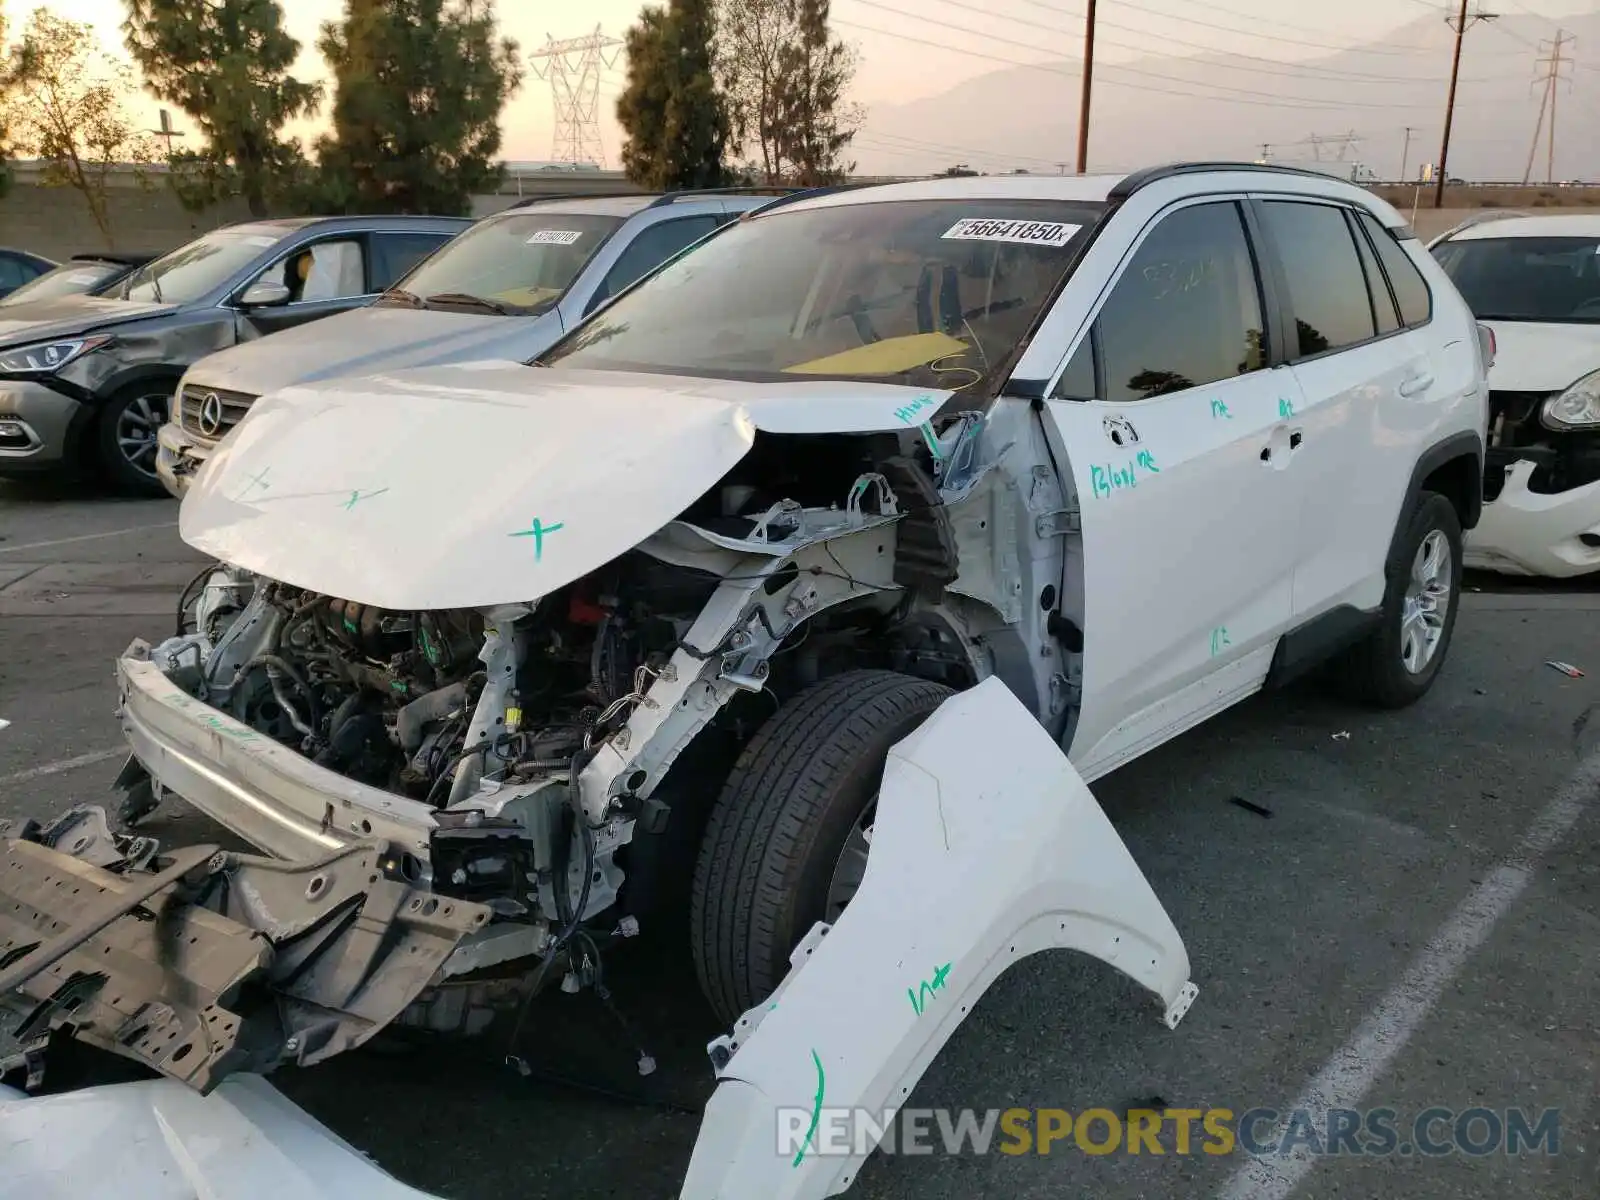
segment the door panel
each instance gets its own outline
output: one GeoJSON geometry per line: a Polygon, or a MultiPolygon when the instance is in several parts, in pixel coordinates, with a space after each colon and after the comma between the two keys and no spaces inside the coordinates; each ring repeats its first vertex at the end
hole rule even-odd
{"type": "Polygon", "coordinates": [[[1212,202],[1171,211],[1152,226],[1123,268],[1088,336],[1062,374],[1046,410],[1078,492],[1085,577],[1083,701],[1070,753],[1082,772],[1098,774],[1260,685],[1276,641],[1289,623],[1300,495],[1285,413],[1300,402],[1295,379],[1287,369],[1266,369],[1262,299],[1239,209],[1233,202],[1212,202]],[[1071,399],[1093,378],[1096,399],[1071,399]]]}
{"type": "Polygon", "coordinates": [[[1301,480],[1299,558],[1294,585],[1294,623],[1298,626],[1342,604],[1370,610],[1382,601],[1384,559],[1393,522],[1394,500],[1387,485],[1391,469],[1374,458],[1388,399],[1407,384],[1409,336],[1400,332],[1394,302],[1356,228],[1353,212],[1335,205],[1272,198],[1258,202],[1259,219],[1283,272],[1283,288],[1296,323],[1289,347],[1302,397],[1290,427],[1300,437],[1294,469],[1301,480]],[[1385,529],[1376,532],[1373,524],[1381,512],[1385,529]]]}

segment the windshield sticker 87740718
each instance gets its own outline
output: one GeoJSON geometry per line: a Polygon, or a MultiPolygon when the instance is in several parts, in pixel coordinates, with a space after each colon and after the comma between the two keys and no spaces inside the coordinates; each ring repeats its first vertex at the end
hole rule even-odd
{"type": "Polygon", "coordinates": [[[1063,246],[1081,229],[1082,225],[1057,222],[998,219],[968,218],[957,222],[941,237],[946,240],[965,240],[994,241],[1057,247],[1063,246]]]}
{"type": "Polygon", "coordinates": [[[538,230],[526,239],[526,244],[544,244],[571,245],[577,242],[582,236],[582,231],[551,229],[538,230]]]}

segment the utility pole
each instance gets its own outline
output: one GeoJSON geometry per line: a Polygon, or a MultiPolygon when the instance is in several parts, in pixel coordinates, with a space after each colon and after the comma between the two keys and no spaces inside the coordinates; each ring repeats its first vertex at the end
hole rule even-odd
{"type": "Polygon", "coordinates": [[[1086,174],[1091,103],[1096,14],[1096,0],[1088,0],[1085,22],[1085,45],[1082,72],[1082,87],[1077,154],[1077,174],[1086,174]]]}
{"type": "Polygon", "coordinates": [[[159,111],[159,129],[145,131],[149,134],[164,141],[166,159],[171,160],[173,153],[173,139],[186,136],[184,132],[173,128],[169,111],[162,107],[159,111]]]}
{"type": "Polygon", "coordinates": [[[1415,127],[1404,127],[1404,140],[1401,164],[1399,175],[1399,181],[1403,183],[1407,181],[1407,170],[1409,163],[1409,147],[1415,127]]]}
{"type": "Polygon", "coordinates": [[[1465,30],[1478,22],[1497,19],[1498,14],[1488,14],[1480,11],[1468,16],[1468,0],[1460,0],[1459,14],[1456,18],[1446,17],[1447,22],[1456,34],[1452,67],[1449,85],[1443,136],[1435,186],[1434,208],[1443,208],[1443,197],[1447,176],[1447,162],[1459,76],[1459,71],[1465,30]]]}

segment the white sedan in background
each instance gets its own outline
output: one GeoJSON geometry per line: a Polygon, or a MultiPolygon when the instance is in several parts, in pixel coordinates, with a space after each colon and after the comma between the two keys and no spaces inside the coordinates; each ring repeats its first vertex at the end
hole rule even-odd
{"type": "Polygon", "coordinates": [[[1494,331],[1497,345],[1490,377],[1490,421],[1483,511],[1479,525],[1465,536],[1465,564],[1509,575],[1572,577],[1600,570],[1600,214],[1491,218],[1454,231],[1433,243],[1431,250],[1482,323],[1494,331]]]}

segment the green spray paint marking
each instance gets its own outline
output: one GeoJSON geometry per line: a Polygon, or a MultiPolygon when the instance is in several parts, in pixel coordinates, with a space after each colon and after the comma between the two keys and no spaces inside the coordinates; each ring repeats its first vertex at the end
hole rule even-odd
{"type": "Polygon", "coordinates": [[[536,562],[542,560],[542,543],[545,535],[559,530],[564,527],[563,522],[545,526],[539,518],[534,518],[529,529],[512,533],[507,536],[516,537],[533,537],[535,551],[534,556],[536,562]]]}
{"type": "Polygon", "coordinates": [[[1116,491],[1133,488],[1137,485],[1139,471],[1159,473],[1159,469],[1150,451],[1141,451],[1134,459],[1120,464],[1090,465],[1091,492],[1097,497],[1108,497],[1116,491]]]}
{"type": "Polygon", "coordinates": [[[917,414],[927,408],[935,407],[935,400],[930,396],[924,395],[894,411],[894,415],[905,424],[909,425],[917,414]]]}
{"type": "Polygon", "coordinates": [[[1215,657],[1225,648],[1232,646],[1226,627],[1220,627],[1212,631],[1210,638],[1210,655],[1215,657]]]}
{"type": "Polygon", "coordinates": [[[1278,414],[1280,418],[1289,418],[1295,416],[1293,404],[1288,399],[1280,398],[1278,402],[1278,414]]]}
{"type": "Polygon", "coordinates": [[[1229,420],[1233,419],[1232,415],[1223,401],[1212,399],[1210,403],[1211,414],[1214,420],[1219,418],[1229,420]]]}
{"type": "Polygon", "coordinates": [[[938,440],[929,422],[923,422],[918,428],[935,462],[942,462],[944,457],[940,448],[938,440]]]}
{"type": "Polygon", "coordinates": [[[363,493],[357,490],[352,490],[349,500],[343,504],[343,508],[347,511],[353,508],[359,501],[377,496],[386,492],[390,489],[386,487],[377,490],[363,493]]]}
{"type": "Polygon", "coordinates": [[[825,1072],[817,1051],[813,1047],[811,1054],[817,1073],[818,1083],[810,1123],[801,1147],[793,1159],[792,1166],[798,1168],[818,1127],[825,1088],[825,1072]]]}
{"type": "Polygon", "coordinates": [[[922,981],[918,990],[906,989],[915,1013],[919,1016],[923,1013],[928,999],[935,998],[935,994],[944,989],[947,977],[953,964],[947,963],[936,969],[931,981],[926,980],[922,981]]]}

